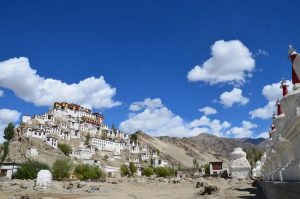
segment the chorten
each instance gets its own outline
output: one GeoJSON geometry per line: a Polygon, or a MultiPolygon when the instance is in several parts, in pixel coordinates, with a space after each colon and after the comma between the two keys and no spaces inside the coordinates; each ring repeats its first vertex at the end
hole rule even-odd
{"type": "Polygon", "coordinates": [[[231,154],[231,160],[230,167],[231,177],[234,178],[249,178],[250,176],[251,171],[251,167],[247,159],[246,158],[246,153],[241,149],[243,148],[235,148],[233,152],[231,154]]]}

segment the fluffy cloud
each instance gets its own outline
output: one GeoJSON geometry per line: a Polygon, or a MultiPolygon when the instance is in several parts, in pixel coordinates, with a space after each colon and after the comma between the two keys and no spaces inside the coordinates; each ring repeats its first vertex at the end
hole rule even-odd
{"type": "Polygon", "coordinates": [[[217,110],[211,107],[207,106],[205,107],[204,107],[200,109],[199,108],[199,112],[203,112],[205,116],[206,115],[217,114],[217,110]]]}
{"type": "Polygon", "coordinates": [[[219,40],[212,45],[211,50],[212,57],[205,61],[202,66],[197,65],[193,69],[189,71],[187,77],[189,81],[203,81],[212,84],[225,83],[227,82],[237,84],[243,84],[247,77],[251,76],[251,73],[255,67],[255,61],[252,56],[252,54],[249,50],[243,43],[238,40],[233,40],[229,41],[219,40]]]}
{"type": "Polygon", "coordinates": [[[58,101],[66,101],[79,104],[91,108],[109,108],[120,105],[121,103],[112,99],[116,93],[116,89],[111,87],[105,80],[103,76],[98,78],[90,77],[83,80],[78,83],[68,84],[59,80],[49,78],[45,78],[38,75],[36,70],[32,69],[27,58],[24,57],[8,59],[7,61],[0,62],[0,86],[11,90],[20,98],[27,102],[31,102],[37,106],[47,106],[52,105],[53,102],[58,101]]]}
{"type": "Polygon", "coordinates": [[[193,120],[189,125],[190,128],[207,128],[209,133],[218,136],[223,136],[224,132],[224,130],[230,127],[231,125],[229,122],[225,121],[221,123],[221,121],[216,119],[212,120],[211,120],[205,116],[203,116],[199,119],[193,120]]]}
{"type": "Polygon", "coordinates": [[[13,123],[18,121],[19,117],[20,117],[21,113],[17,112],[19,111],[8,109],[0,109],[0,143],[3,142],[3,137],[4,133],[3,135],[4,130],[8,123],[13,122],[13,123]]]}
{"type": "Polygon", "coordinates": [[[259,108],[256,109],[249,112],[249,115],[250,113],[252,119],[254,118],[267,119],[271,118],[275,112],[276,108],[275,106],[276,102],[274,101],[269,101],[268,104],[263,107],[259,108]]]}
{"type": "Polygon", "coordinates": [[[205,116],[191,122],[186,122],[179,116],[171,112],[168,108],[164,106],[159,98],[153,99],[148,98],[141,102],[135,102],[131,104],[130,108],[131,112],[128,119],[120,123],[120,129],[126,132],[132,133],[138,130],[142,130],[153,136],[160,136],[164,135],[181,137],[186,136],[193,136],[197,135],[201,133],[209,133],[217,135],[221,135],[224,128],[230,127],[230,124],[226,121],[222,123],[218,120],[211,120],[205,116]]]}
{"type": "Polygon", "coordinates": [[[163,105],[161,101],[162,100],[158,98],[154,99],[147,98],[142,102],[135,102],[130,105],[129,110],[131,111],[135,111],[133,112],[139,111],[145,108],[146,107],[150,109],[153,109],[162,107],[163,105]]]}
{"type": "Polygon", "coordinates": [[[255,137],[258,138],[265,138],[265,139],[269,138],[269,132],[263,132],[259,134],[255,137]]]}
{"type": "Polygon", "coordinates": [[[252,129],[255,128],[259,127],[255,124],[248,121],[244,121],[246,120],[242,121],[242,126],[240,127],[234,127],[230,129],[225,133],[228,135],[236,138],[251,137],[253,134],[253,132],[252,129]]]}
{"type": "MultiPolygon", "coordinates": [[[[281,99],[282,97],[282,91],[280,87],[281,83],[279,82],[277,83],[272,83],[274,84],[264,86],[263,90],[262,88],[262,93],[264,97],[268,100],[268,103],[263,107],[255,109],[249,112],[252,118],[268,119],[272,117],[274,112],[275,112],[276,108],[275,104],[277,99],[281,99]]],[[[291,91],[293,86],[291,81],[287,81],[289,91],[291,91]]]]}
{"type": "Polygon", "coordinates": [[[234,88],[233,90],[229,92],[225,92],[220,95],[220,103],[224,105],[226,107],[231,107],[236,103],[242,105],[246,105],[249,101],[249,99],[248,98],[243,96],[242,94],[242,90],[237,88],[234,88]]]}

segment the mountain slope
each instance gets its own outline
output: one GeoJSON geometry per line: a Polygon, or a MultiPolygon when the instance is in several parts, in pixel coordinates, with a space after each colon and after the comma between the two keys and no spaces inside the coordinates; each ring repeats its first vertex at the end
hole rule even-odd
{"type": "Polygon", "coordinates": [[[144,133],[138,132],[138,139],[141,144],[146,144],[153,149],[158,149],[171,163],[180,164],[184,166],[192,166],[193,160],[195,157],[199,162],[201,164],[205,164],[211,161],[216,161],[221,160],[228,163],[230,160],[230,154],[236,147],[240,147],[244,150],[254,149],[261,150],[259,146],[251,143],[260,143],[264,140],[246,139],[241,139],[227,138],[219,137],[207,134],[201,134],[197,136],[187,138],[167,137],[169,136],[157,137],[152,137],[144,133]]]}

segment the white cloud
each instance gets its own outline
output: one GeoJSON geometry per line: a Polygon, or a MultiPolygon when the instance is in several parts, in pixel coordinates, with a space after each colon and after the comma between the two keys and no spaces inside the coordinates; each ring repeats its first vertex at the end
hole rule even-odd
{"type": "Polygon", "coordinates": [[[32,69],[27,58],[24,57],[8,59],[7,61],[0,62],[0,86],[11,90],[20,98],[27,102],[31,102],[37,106],[49,106],[56,101],[66,101],[79,104],[91,108],[109,108],[120,105],[121,103],[112,99],[116,93],[116,89],[112,87],[105,81],[103,75],[98,78],[94,77],[90,77],[83,80],[78,83],[68,84],[59,80],[49,78],[45,78],[38,75],[36,70],[32,69]]]}
{"type": "Polygon", "coordinates": [[[226,121],[222,123],[218,120],[211,120],[205,116],[191,122],[186,122],[179,116],[171,112],[168,108],[164,106],[159,98],[153,99],[148,98],[141,102],[134,102],[130,107],[131,112],[128,119],[120,123],[120,129],[126,132],[130,133],[134,132],[138,130],[142,130],[151,135],[156,136],[160,136],[164,135],[181,137],[186,136],[193,136],[197,135],[201,133],[208,133],[218,135],[222,135],[223,130],[230,127],[230,124],[226,121]]]}
{"type": "Polygon", "coordinates": [[[205,114],[203,115],[208,115],[217,114],[217,110],[211,107],[207,106],[204,107],[200,109],[199,108],[199,112],[203,112],[205,114]]]}
{"type": "Polygon", "coordinates": [[[255,56],[263,56],[268,57],[269,56],[269,52],[267,52],[267,51],[262,49],[258,49],[258,50],[255,54],[255,56]]]}
{"type": "MultiPolygon", "coordinates": [[[[254,118],[267,119],[271,118],[276,110],[276,105],[275,107],[276,101],[277,99],[281,99],[282,97],[282,90],[280,87],[281,83],[279,82],[277,83],[272,83],[274,84],[264,86],[263,90],[262,88],[262,93],[264,97],[268,100],[268,103],[263,107],[255,109],[249,112],[249,115],[250,113],[252,119],[254,118]]],[[[289,91],[291,91],[293,86],[291,81],[287,81],[289,91]]]]}
{"type": "Polygon", "coordinates": [[[8,109],[0,109],[0,143],[4,141],[3,137],[4,133],[4,130],[8,123],[13,122],[13,123],[17,122],[21,114],[21,113],[17,112],[19,111],[8,109]]]}
{"type": "Polygon", "coordinates": [[[2,90],[0,90],[0,97],[3,97],[4,95],[4,91],[2,90]]]}
{"type": "Polygon", "coordinates": [[[232,136],[236,138],[251,137],[252,137],[253,133],[252,129],[258,127],[257,125],[248,121],[244,121],[246,120],[242,121],[242,126],[240,127],[234,127],[230,129],[226,132],[226,134],[232,136]]]}
{"type": "Polygon", "coordinates": [[[259,108],[256,109],[249,112],[249,115],[250,113],[252,119],[254,118],[267,119],[271,118],[275,112],[276,108],[275,106],[276,102],[274,101],[269,101],[268,104],[263,107],[259,108]]]}
{"type": "Polygon", "coordinates": [[[240,85],[244,83],[247,77],[251,77],[251,73],[255,67],[255,61],[252,56],[252,54],[249,50],[243,43],[238,40],[233,40],[229,41],[219,40],[214,43],[211,48],[212,57],[205,61],[202,66],[197,65],[193,69],[189,71],[187,77],[189,81],[202,81],[206,82],[210,84],[226,83],[232,83],[240,85]]]}
{"type": "Polygon", "coordinates": [[[231,107],[236,103],[242,105],[246,105],[249,101],[249,99],[248,98],[243,96],[242,94],[242,90],[237,88],[234,88],[233,90],[229,92],[225,92],[220,95],[220,103],[224,105],[226,107],[231,107]]]}
{"type": "Polygon", "coordinates": [[[135,102],[131,105],[135,104],[142,105],[137,112],[135,108],[132,110],[134,111],[129,113],[129,118],[119,124],[120,129],[128,133],[132,133],[136,131],[141,130],[153,136],[169,136],[186,137],[193,136],[197,135],[201,133],[206,133],[224,137],[226,136],[239,138],[244,137],[250,137],[254,135],[252,129],[257,128],[257,125],[248,121],[242,121],[242,127],[231,127],[231,124],[227,121],[221,121],[217,119],[210,119],[205,115],[201,117],[190,122],[183,120],[180,116],[176,115],[170,111],[167,107],[165,107],[159,98],[153,99],[148,98],[141,102],[135,102]]]}
{"type": "Polygon", "coordinates": [[[161,99],[157,98],[152,100],[153,99],[147,98],[142,102],[135,102],[131,104],[129,110],[131,111],[135,111],[133,112],[139,111],[145,108],[146,107],[150,109],[153,109],[158,108],[163,106],[162,101],[161,103],[161,99]]]}
{"type": "Polygon", "coordinates": [[[263,132],[259,134],[255,137],[258,138],[263,138],[268,139],[269,137],[269,132],[263,132]]]}

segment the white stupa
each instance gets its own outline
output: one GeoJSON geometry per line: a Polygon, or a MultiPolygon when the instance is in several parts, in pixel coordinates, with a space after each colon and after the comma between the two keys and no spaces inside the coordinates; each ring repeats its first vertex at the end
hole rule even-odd
{"type": "Polygon", "coordinates": [[[235,148],[233,152],[231,154],[231,160],[230,167],[231,177],[234,178],[249,178],[250,176],[251,171],[251,167],[247,159],[246,158],[246,153],[240,148],[235,148]]]}
{"type": "Polygon", "coordinates": [[[256,165],[252,170],[252,177],[255,178],[260,178],[261,176],[261,168],[262,164],[259,160],[258,162],[257,160],[256,165]]]}
{"type": "Polygon", "coordinates": [[[52,183],[52,175],[50,171],[48,170],[40,170],[37,175],[36,183],[36,187],[44,189],[48,188],[52,183]]]}

